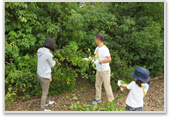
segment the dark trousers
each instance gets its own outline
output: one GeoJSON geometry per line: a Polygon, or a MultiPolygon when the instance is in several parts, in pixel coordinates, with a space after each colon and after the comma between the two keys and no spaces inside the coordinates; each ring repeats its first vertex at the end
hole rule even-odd
{"type": "Polygon", "coordinates": [[[129,106],[129,105],[126,104],[125,111],[143,111],[143,107],[134,108],[129,106]]]}

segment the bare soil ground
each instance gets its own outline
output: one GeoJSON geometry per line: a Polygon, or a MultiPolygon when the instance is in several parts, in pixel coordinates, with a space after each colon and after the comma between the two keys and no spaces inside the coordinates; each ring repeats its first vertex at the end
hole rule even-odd
{"type": "MultiPolygon", "coordinates": [[[[75,89],[74,89],[70,92],[63,93],[62,95],[54,96],[48,95],[50,96],[48,96],[50,100],[53,100],[57,103],[48,106],[47,109],[49,109],[53,111],[71,111],[69,107],[78,101],[82,102],[85,104],[93,105],[90,103],[94,100],[95,94],[95,88],[94,84],[90,84],[87,79],[77,79],[75,89]]],[[[150,86],[147,94],[144,99],[144,111],[164,111],[164,79],[162,76],[158,76],[151,79],[150,86]]],[[[5,103],[5,111],[39,111],[40,107],[40,97],[36,96],[32,96],[31,99],[26,100],[22,100],[20,97],[16,99],[13,103],[5,103]]],[[[119,97],[122,93],[123,97],[122,98],[117,100],[116,102],[119,109],[122,109],[128,95],[129,91],[125,91],[127,92],[124,94],[118,89],[114,89],[113,91],[114,97],[115,99],[118,95],[119,97]]],[[[108,102],[105,90],[103,88],[102,93],[102,103],[106,102],[107,103],[108,102]]],[[[100,105],[101,107],[101,104],[97,104],[100,105]]]]}

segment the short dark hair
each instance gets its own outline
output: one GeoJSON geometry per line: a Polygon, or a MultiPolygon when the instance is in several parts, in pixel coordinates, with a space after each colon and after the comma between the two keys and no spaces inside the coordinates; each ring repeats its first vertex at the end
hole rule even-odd
{"type": "Polygon", "coordinates": [[[104,41],[104,35],[102,33],[98,33],[95,35],[97,39],[99,38],[103,43],[104,41]]]}
{"type": "Polygon", "coordinates": [[[43,47],[45,47],[53,51],[55,50],[55,43],[53,38],[49,37],[47,37],[43,45],[43,47]]]}

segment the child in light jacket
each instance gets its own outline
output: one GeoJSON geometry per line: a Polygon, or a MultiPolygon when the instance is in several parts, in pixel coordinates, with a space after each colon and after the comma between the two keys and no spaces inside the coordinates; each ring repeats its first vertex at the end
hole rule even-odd
{"type": "Polygon", "coordinates": [[[42,48],[39,48],[37,52],[37,56],[38,60],[37,65],[37,76],[38,80],[40,83],[42,90],[41,105],[40,110],[43,111],[52,111],[50,110],[45,109],[45,105],[46,107],[48,104],[52,104],[55,102],[53,101],[49,101],[48,103],[48,98],[47,98],[49,87],[49,85],[52,80],[51,72],[51,68],[55,66],[56,62],[53,60],[53,56],[51,51],[50,50],[54,51],[55,50],[55,46],[54,39],[50,37],[47,37],[47,38],[44,43],[42,48]]]}
{"type": "Polygon", "coordinates": [[[130,91],[126,101],[126,105],[125,110],[128,111],[143,111],[144,96],[145,96],[149,88],[150,77],[149,76],[150,74],[148,70],[142,67],[138,68],[136,68],[136,69],[133,73],[132,71],[132,75],[135,79],[135,81],[133,81],[129,84],[127,85],[123,85],[119,82],[118,81],[118,86],[119,86],[125,89],[130,89],[130,91]]]}

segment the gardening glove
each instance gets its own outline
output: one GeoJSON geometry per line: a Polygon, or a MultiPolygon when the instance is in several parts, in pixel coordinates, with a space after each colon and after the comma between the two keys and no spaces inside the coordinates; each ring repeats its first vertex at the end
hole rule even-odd
{"type": "Polygon", "coordinates": [[[121,80],[118,80],[117,84],[120,88],[121,82],[121,80]]]}
{"type": "Polygon", "coordinates": [[[125,88],[120,87],[121,83],[121,80],[118,80],[117,84],[120,88],[121,91],[125,90],[123,89],[125,88]]]}
{"type": "Polygon", "coordinates": [[[94,61],[94,64],[97,65],[99,64],[98,61],[94,61]]]}
{"type": "Polygon", "coordinates": [[[82,59],[88,61],[88,58],[84,58],[82,59]]]}
{"type": "Polygon", "coordinates": [[[124,90],[121,86],[120,90],[123,91],[124,90]]]}

